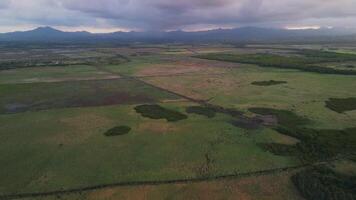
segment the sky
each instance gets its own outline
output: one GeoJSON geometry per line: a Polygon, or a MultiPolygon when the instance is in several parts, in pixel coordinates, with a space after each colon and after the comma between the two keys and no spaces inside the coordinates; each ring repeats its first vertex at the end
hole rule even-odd
{"type": "Polygon", "coordinates": [[[297,29],[302,28],[334,27],[351,28],[356,25],[356,0],[0,0],[0,32],[8,32],[22,30],[29,30],[41,26],[50,26],[61,30],[68,31],[108,32],[121,31],[182,30],[191,31],[206,30],[220,28],[230,28],[246,26],[252,26],[297,29]]]}

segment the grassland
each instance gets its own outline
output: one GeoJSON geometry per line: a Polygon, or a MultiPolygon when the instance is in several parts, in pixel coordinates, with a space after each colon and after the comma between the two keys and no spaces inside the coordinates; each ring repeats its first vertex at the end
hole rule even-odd
{"type": "MultiPolygon", "coordinates": [[[[169,184],[157,186],[150,185],[146,186],[124,187],[110,188],[97,191],[85,192],[78,194],[65,195],[60,197],[62,199],[82,199],[95,200],[104,198],[108,200],[126,199],[139,200],[145,199],[145,200],[168,199],[202,199],[206,200],[227,199],[234,199],[237,197],[244,199],[279,200],[301,200],[303,199],[290,181],[290,177],[294,173],[282,173],[280,174],[265,175],[257,177],[248,177],[237,179],[230,179],[214,181],[209,181],[196,183],[176,184],[169,184]],[[281,187],[282,184],[285,187],[281,187]]],[[[26,200],[44,199],[53,200],[59,199],[55,195],[54,197],[38,198],[27,198],[26,200]]]]}
{"type": "MultiPolygon", "coordinates": [[[[115,106],[109,107],[67,109],[8,115],[2,115],[0,119],[2,125],[1,130],[1,163],[9,163],[1,171],[1,193],[41,192],[61,189],[66,189],[119,182],[142,181],[151,181],[192,178],[248,172],[296,165],[292,158],[275,156],[256,147],[255,140],[267,142],[271,141],[273,137],[281,137],[277,132],[264,130],[246,131],[236,128],[230,124],[227,116],[222,115],[213,120],[203,117],[190,115],[187,120],[167,124],[165,120],[155,120],[143,117],[136,113],[133,106],[115,106]],[[132,128],[130,134],[114,137],[107,137],[103,134],[112,127],[126,125],[132,128]],[[206,155],[212,162],[208,163],[206,155]]],[[[172,109],[183,108],[189,105],[168,105],[172,109]]]]}
{"type": "MultiPolygon", "coordinates": [[[[301,199],[302,190],[291,177],[298,176],[305,164],[319,163],[325,144],[332,153],[320,160],[338,174],[356,168],[351,156],[346,159],[349,164],[340,164],[328,160],[340,156],[355,154],[355,131],[356,111],[349,108],[336,112],[326,107],[331,99],[347,99],[356,97],[356,82],[354,76],[331,73],[320,73],[282,65],[313,65],[326,67],[321,64],[353,62],[353,56],[315,51],[297,50],[295,46],[274,47],[270,46],[243,48],[225,45],[156,45],[150,46],[134,45],[128,47],[91,49],[51,50],[51,57],[62,56],[69,60],[86,61],[85,65],[31,66],[0,70],[0,165],[0,196],[11,194],[58,192],[53,195],[44,196],[40,199],[173,199],[301,199]],[[214,53],[214,60],[200,59],[207,53],[214,53]],[[108,59],[120,57],[120,63],[110,63],[108,59]],[[239,60],[226,61],[225,54],[239,60]],[[306,135],[314,137],[305,140],[306,135]],[[90,188],[84,191],[74,189],[90,188]]],[[[8,61],[19,56],[19,51],[0,56],[8,61]]],[[[36,57],[36,51],[28,50],[27,54],[36,57]]]]}

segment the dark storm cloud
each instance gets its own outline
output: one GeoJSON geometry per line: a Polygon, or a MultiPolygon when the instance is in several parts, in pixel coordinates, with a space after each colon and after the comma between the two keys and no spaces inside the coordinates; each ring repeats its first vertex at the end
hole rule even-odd
{"type": "Polygon", "coordinates": [[[100,1],[92,0],[62,0],[63,6],[69,9],[84,12],[99,17],[112,19],[113,21],[117,20],[121,22],[126,21],[133,26],[139,26],[147,28],[158,28],[162,29],[173,28],[178,28],[186,25],[199,24],[240,24],[245,25],[251,23],[264,23],[267,25],[271,23],[277,22],[300,21],[317,18],[340,18],[356,15],[356,0],[340,0],[336,1],[332,0],[182,0],[178,1],[156,0],[104,0],[100,1]]]}
{"type": "Polygon", "coordinates": [[[24,0],[20,1],[16,0],[0,0],[0,25],[23,23],[30,23],[42,25],[70,26],[113,27],[121,27],[131,29],[176,29],[188,27],[199,27],[210,26],[217,27],[255,25],[271,26],[302,25],[339,26],[353,26],[356,22],[356,0],[238,0],[24,0]]]}
{"type": "Polygon", "coordinates": [[[182,0],[178,1],[156,0],[101,0],[103,1],[89,0],[84,1],[78,0],[74,1],[70,0],[62,0],[63,5],[65,8],[91,14],[98,17],[130,22],[134,26],[143,26],[146,28],[158,28],[162,29],[171,28],[198,23],[222,23],[240,21],[248,18],[249,13],[253,14],[255,9],[261,5],[262,0],[242,0],[238,1],[230,0],[182,0]]]}

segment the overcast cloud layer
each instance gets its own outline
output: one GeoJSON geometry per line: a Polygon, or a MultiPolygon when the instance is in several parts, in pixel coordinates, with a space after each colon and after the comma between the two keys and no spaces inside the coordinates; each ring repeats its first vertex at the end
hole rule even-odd
{"type": "Polygon", "coordinates": [[[294,27],[334,26],[351,27],[356,25],[356,0],[0,0],[0,32],[33,28],[37,26],[53,26],[68,30],[110,31],[117,30],[173,30],[178,29],[193,30],[245,26],[294,27]]]}

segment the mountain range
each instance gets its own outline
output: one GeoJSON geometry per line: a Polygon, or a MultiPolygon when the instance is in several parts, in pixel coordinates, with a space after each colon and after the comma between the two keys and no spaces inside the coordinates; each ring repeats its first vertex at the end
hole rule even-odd
{"type": "Polygon", "coordinates": [[[99,41],[132,42],[275,42],[312,41],[356,41],[356,31],[354,31],[343,29],[325,28],[317,29],[293,30],[268,28],[246,27],[231,29],[218,29],[206,31],[189,32],[181,31],[172,31],[168,32],[162,31],[136,32],[120,32],[106,33],[74,32],[66,32],[55,29],[51,27],[40,27],[33,30],[4,33],[0,33],[0,42],[95,42],[99,41]]]}

